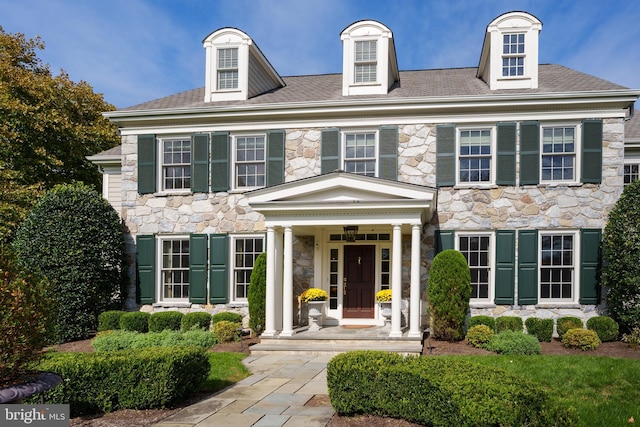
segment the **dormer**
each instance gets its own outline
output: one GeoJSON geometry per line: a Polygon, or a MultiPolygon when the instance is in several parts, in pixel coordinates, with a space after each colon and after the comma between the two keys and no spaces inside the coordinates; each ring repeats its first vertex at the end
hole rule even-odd
{"type": "Polygon", "coordinates": [[[531,14],[524,12],[510,12],[499,16],[490,23],[487,27],[478,69],[477,76],[488,84],[491,90],[502,89],[536,89],[538,85],[538,40],[542,25],[541,21],[531,14]]]}
{"type": "Polygon", "coordinates": [[[341,32],[341,37],[343,48],[343,88],[342,92],[344,96],[355,95],[364,95],[387,94],[391,86],[399,80],[399,74],[392,32],[384,25],[374,20],[366,20],[353,23],[341,32]]]}
{"type": "Polygon", "coordinates": [[[246,33],[234,28],[222,28],[212,33],[202,41],[206,52],[205,95],[204,102],[247,100],[252,97],[286,85],[254,42],[246,33]]]}

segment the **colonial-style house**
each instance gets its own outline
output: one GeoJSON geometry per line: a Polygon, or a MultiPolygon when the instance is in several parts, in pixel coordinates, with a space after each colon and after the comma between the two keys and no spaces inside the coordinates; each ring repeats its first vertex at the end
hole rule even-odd
{"type": "Polygon", "coordinates": [[[498,16],[487,26],[477,68],[399,71],[393,32],[380,21],[356,21],[341,32],[343,67],[342,74],[281,77],[248,33],[234,28],[221,28],[204,38],[206,78],[203,87],[104,114],[120,127],[122,146],[90,158],[105,172],[105,194],[115,205],[128,229],[132,284],[127,305],[148,311],[169,309],[247,312],[247,290],[254,260],[262,251],[267,253],[266,337],[290,337],[305,330],[298,296],[309,287],[323,288],[329,295],[324,311],[323,325],[381,326],[385,323],[373,297],[378,290],[391,289],[393,294],[389,338],[421,339],[426,323],[426,291],[430,264],[438,251],[454,247],[467,257],[472,277],[471,314],[553,317],[572,315],[585,319],[603,310],[598,279],[599,245],[608,213],[622,191],[625,178],[638,176],[638,125],[625,162],[624,132],[640,92],[560,65],[538,63],[538,48],[542,22],[527,12],[511,12],[498,16]]]}

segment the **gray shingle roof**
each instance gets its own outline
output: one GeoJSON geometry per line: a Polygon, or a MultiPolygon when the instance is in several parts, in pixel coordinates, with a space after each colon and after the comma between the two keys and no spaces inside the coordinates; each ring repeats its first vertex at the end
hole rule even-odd
{"type": "Polygon", "coordinates": [[[640,142],[640,111],[636,111],[633,117],[625,123],[625,140],[628,141],[640,142]]]}
{"type": "MultiPolygon", "coordinates": [[[[491,91],[486,83],[476,77],[476,68],[437,69],[433,70],[404,71],[400,72],[400,82],[383,98],[394,99],[422,97],[478,96],[494,94],[543,93],[557,93],[616,90],[626,88],[599,78],[555,64],[541,64],[539,68],[539,85],[538,89],[518,90],[501,90],[491,91]]],[[[287,86],[257,96],[245,101],[232,101],[212,103],[204,103],[204,87],[183,92],[123,109],[120,111],[134,111],[215,106],[252,105],[300,102],[337,101],[352,99],[381,98],[381,95],[352,96],[346,97],[342,95],[342,74],[337,74],[282,77],[287,86]]]]}

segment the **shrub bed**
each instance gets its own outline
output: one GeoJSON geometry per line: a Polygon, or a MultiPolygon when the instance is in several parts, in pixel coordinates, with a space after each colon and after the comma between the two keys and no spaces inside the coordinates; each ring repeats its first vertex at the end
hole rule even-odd
{"type": "Polygon", "coordinates": [[[183,332],[167,330],[160,332],[141,333],[132,331],[114,331],[100,334],[93,339],[92,344],[95,350],[100,352],[105,351],[113,351],[129,349],[137,349],[153,347],[186,346],[192,346],[208,349],[217,343],[216,337],[213,333],[196,329],[183,332]]]}
{"type": "Polygon", "coordinates": [[[543,319],[532,317],[526,319],[525,324],[528,334],[535,336],[540,342],[551,342],[553,334],[554,320],[552,319],[543,319]]]}
{"type": "Polygon", "coordinates": [[[513,316],[501,316],[496,319],[496,332],[499,333],[505,331],[510,331],[523,332],[523,322],[521,317],[513,316]]]}
{"type": "Polygon", "coordinates": [[[489,350],[500,354],[511,355],[527,355],[540,354],[541,350],[540,344],[535,336],[524,334],[523,332],[509,331],[505,331],[493,336],[489,342],[483,347],[489,350]]]}
{"type": "Polygon", "coordinates": [[[483,348],[491,339],[494,335],[494,331],[488,326],[483,324],[479,324],[470,328],[467,333],[466,338],[469,344],[475,347],[479,348],[483,348]]]}
{"type": "Polygon", "coordinates": [[[470,329],[474,326],[479,325],[484,325],[488,326],[491,330],[495,331],[496,327],[496,322],[494,317],[490,316],[482,315],[473,316],[468,319],[468,329],[470,329]]]}
{"type": "Polygon", "coordinates": [[[437,357],[409,357],[404,359],[398,354],[373,351],[355,351],[335,356],[327,365],[327,381],[331,403],[338,413],[348,415],[367,414],[399,418],[425,425],[452,426],[502,425],[506,426],[539,425],[577,424],[572,414],[553,403],[543,389],[535,384],[499,369],[487,367],[461,360],[455,360],[437,357]]]}
{"type": "Polygon", "coordinates": [[[576,317],[569,316],[567,317],[561,317],[557,319],[556,324],[556,329],[558,334],[561,339],[568,330],[576,328],[583,329],[584,325],[582,320],[576,317]]]}
{"type": "Polygon", "coordinates": [[[120,330],[120,320],[121,316],[125,314],[125,311],[119,310],[110,310],[99,314],[98,319],[98,332],[101,332],[111,330],[120,330]]]}
{"type": "Polygon", "coordinates": [[[133,350],[118,352],[92,353],[49,353],[38,364],[37,369],[53,372],[63,377],[63,383],[45,393],[46,402],[52,404],[70,403],[72,417],[88,414],[113,411],[117,409],[138,409],[163,408],[180,401],[197,390],[206,379],[210,368],[209,360],[204,349],[189,347],[173,347],[167,348],[133,350]]]}
{"type": "Polygon", "coordinates": [[[618,323],[610,317],[606,316],[597,316],[591,318],[587,320],[587,329],[592,330],[596,332],[601,342],[607,342],[614,341],[618,338],[619,328],[618,323]]]}
{"type": "Polygon", "coordinates": [[[205,330],[209,330],[211,322],[211,315],[206,312],[191,312],[184,315],[181,320],[181,328],[184,332],[195,328],[205,330]]]}
{"type": "Polygon", "coordinates": [[[151,314],[144,312],[127,312],[120,317],[120,329],[127,331],[132,331],[139,332],[143,333],[148,332],[148,320],[151,314]]]}
{"type": "Polygon", "coordinates": [[[589,350],[595,350],[599,346],[601,342],[596,332],[592,330],[588,330],[577,328],[570,329],[563,335],[562,340],[565,347],[578,348],[584,351],[589,350]]]}
{"type": "Polygon", "coordinates": [[[152,313],[148,319],[148,327],[150,332],[160,332],[164,330],[172,330],[176,331],[180,330],[181,325],[181,321],[184,315],[182,313],[175,311],[167,311],[163,312],[158,312],[152,313]]]}

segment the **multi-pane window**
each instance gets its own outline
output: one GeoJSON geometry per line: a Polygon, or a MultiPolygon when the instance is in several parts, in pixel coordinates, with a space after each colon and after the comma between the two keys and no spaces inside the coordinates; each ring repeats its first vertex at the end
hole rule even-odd
{"type": "Polygon", "coordinates": [[[571,299],[573,295],[574,269],[574,235],[564,234],[541,235],[540,290],[540,298],[550,300],[571,299]]]}
{"type": "Polygon", "coordinates": [[[231,89],[238,89],[238,48],[225,48],[217,50],[217,86],[218,90],[231,89]]]}
{"type": "Polygon", "coordinates": [[[189,139],[166,139],[162,141],[162,182],[164,190],[189,189],[191,185],[191,143],[189,139]]]}
{"type": "Polygon", "coordinates": [[[344,167],[345,171],[362,175],[371,176],[375,176],[376,164],[376,132],[368,133],[353,133],[345,134],[345,146],[344,167]]]}
{"type": "Polygon", "coordinates": [[[490,277],[490,236],[486,235],[471,235],[469,236],[459,236],[459,250],[465,257],[470,268],[472,292],[471,299],[489,299],[490,277]]]}
{"type": "Polygon", "coordinates": [[[490,129],[480,129],[476,130],[460,130],[459,155],[459,182],[463,183],[484,182],[489,182],[491,179],[491,133],[490,129]]]}
{"type": "Polygon", "coordinates": [[[381,267],[380,276],[380,286],[381,290],[390,289],[391,269],[390,248],[381,248],[381,258],[380,263],[381,267]]]}
{"type": "Polygon", "coordinates": [[[624,172],[623,176],[625,185],[631,183],[640,179],[640,163],[629,163],[624,165],[624,172]]]}
{"type": "Polygon", "coordinates": [[[576,150],[575,131],[575,127],[543,127],[542,144],[542,181],[561,181],[559,180],[571,181],[575,180],[576,150]]]}
{"type": "Polygon", "coordinates": [[[332,248],[330,251],[329,270],[330,268],[329,277],[329,309],[338,309],[338,285],[340,272],[339,271],[340,262],[339,259],[339,250],[336,248],[332,248]]]}
{"type": "Polygon", "coordinates": [[[251,275],[256,258],[264,251],[264,241],[263,237],[236,237],[234,240],[234,264],[233,268],[234,276],[234,287],[235,299],[246,299],[251,275]]]}
{"type": "Polygon", "coordinates": [[[236,141],[235,154],[235,170],[236,188],[255,187],[261,187],[265,185],[265,136],[239,136],[234,140],[236,141]]]}
{"type": "Polygon", "coordinates": [[[162,241],[162,264],[161,269],[162,291],[162,296],[165,300],[188,299],[189,295],[189,239],[168,239],[162,241]]]}
{"type": "Polygon", "coordinates": [[[524,63],[525,41],[525,33],[516,33],[514,34],[507,34],[503,35],[503,53],[502,76],[524,76],[524,63]]]}
{"type": "Polygon", "coordinates": [[[359,41],[355,42],[355,83],[362,83],[377,82],[377,43],[374,39],[369,41],[359,41]]]}

